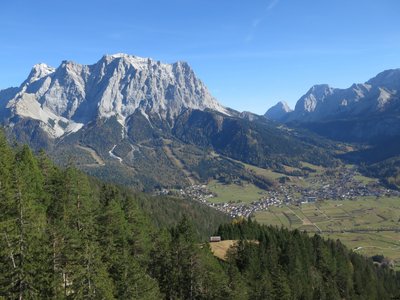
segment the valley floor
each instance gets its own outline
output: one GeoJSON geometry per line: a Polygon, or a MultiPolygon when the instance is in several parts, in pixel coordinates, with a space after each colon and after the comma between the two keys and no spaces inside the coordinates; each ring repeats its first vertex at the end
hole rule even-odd
{"type": "Polygon", "coordinates": [[[368,256],[381,255],[394,260],[396,266],[400,267],[400,198],[394,197],[384,197],[380,198],[362,198],[355,200],[343,200],[335,201],[331,200],[320,202],[303,204],[299,206],[293,205],[285,205],[278,207],[270,207],[267,211],[257,212],[254,217],[260,223],[286,227],[292,229],[305,230],[311,234],[318,233],[324,237],[336,240],[339,239],[350,248],[358,252],[368,256]]]}
{"type": "MultiPolygon", "coordinates": [[[[294,229],[305,230],[311,234],[317,233],[327,238],[342,240],[347,246],[358,252],[369,256],[376,255],[383,255],[393,260],[398,268],[400,264],[400,193],[381,186],[375,179],[362,176],[357,171],[354,166],[347,165],[334,169],[327,169],[304,163],[304,166],[313,171],[304,176],[296,176],[279,173],[245,164],[248,169],[275,182],[274,188],[268,191],[257,187],[251,183],[240,180],[228,183],[223,183],[217,180],[212,180],[206,185],[194,185],[174,192],[183,197],[189,197],[221,211],[233,217],[251,217],[261,223],[294,229]]],[[[291,169],[287,172],[294,173],[295,169],[291,169]]]]}

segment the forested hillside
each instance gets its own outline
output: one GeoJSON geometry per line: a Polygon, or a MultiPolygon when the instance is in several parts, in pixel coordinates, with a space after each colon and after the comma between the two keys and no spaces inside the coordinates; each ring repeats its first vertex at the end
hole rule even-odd
{"type": "Polygon", "coordinates": [[[340,242],[325,241],[319,237],[309,238],[306,234],[268,227],[264,227],[252,222],[238,222],[221,226],[219,232],[224,238],[239,239],[238,247],[230,250],[226,261],[221,261],[213,256],[207,243],[202,242],[199,235],[206,232],[195,227],[204,226],[199,222],[192,223],[190,218],[199,219],[198,215],[189,213],[189,217],[183,217],[177,225],[172,226],[180,216],[179,212],[162,213],[162,209],[151,209],[151,197],[135,194],[112,185],[99,183],[71,167],[60,169],[54,166],[44,153],[35,156],[27,146],[11,148],[1,134],[0,139],[0,299],[344,299],[391,299],[400,290],[399,275],[387,268],[374,266],[372,262],[346,249],[340,242]],[[157,228],[143,210],[162,216],[157,228]],[[169,229],[162,224],[172,224],[169,229]],[[255,239],[259,242],[245,242],[255,239]]]}
{"type": "Polygon", "coordinates": [[[239,240],[236,251],[228,251],[227,258],[230,270],[235,272],[242,277],[242,285],[246,287],[248,299],[400,299],[400,273],[396,273],[388,267],[374,265],[371,259],[367,259],[349,250],[338,240],[324,240],[317,234],[310,238],[308,234],[297,230],[291,231],[286,229],[260,225],[255,222],[242,220],[244,221],[219,226],[218,233],[224,239],[230,239],[239,240]]]}
{"type": "MultiPolygon", "coordinates": [[[[182,199],[170,199],[166,197],[155,197],[134,193],[128,189],[102,183],[89,177],[72,167],[58,169],[42,152],[36,157],[27,146],[12,148],[7,144],[5,137],[1,133],[0,143],[0,299],[48,299],[158,299],[162,297],[157,279],[153,274],[156,266],[153,262],[154,253],[159,252],[167,263],[166,249],[158,251],[165,241],[169,245],[177,245],[175,240],[165,226],[177,224],[184,214],[190,216],[196,227],[192,227],[193,240],[197,242],[216,229],[219,223],[230,219],[216,211],[182,199]]],[[[200,250],[194,243],[190,246],[200,250]]]]}

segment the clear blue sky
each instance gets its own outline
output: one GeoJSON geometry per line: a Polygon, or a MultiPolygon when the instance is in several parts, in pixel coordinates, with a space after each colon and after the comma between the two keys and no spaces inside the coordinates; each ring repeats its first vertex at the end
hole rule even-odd
{"type": "Polygon", "coordinates": [[[115,0],[111,1],[61,0],[12,0],[0,2],[0,89],[19,85],[26,77],[34,64],[43,62],[56,67],[64,60],[71,60],[85,64],[95,63],[104,54],[122,52],[169,62],[183,60],[188,62],[218,100],[223,104],[239,110],[247,110],[261,114],[279,100],[285,100],[293,107],[298,98],[306,92],[314,83],[328,83],[336,87],[345,88],[356,82],[363,82],[385,69],[400,67],[400,0],[258,0],[163,0],[155,1],[115,0]]]}

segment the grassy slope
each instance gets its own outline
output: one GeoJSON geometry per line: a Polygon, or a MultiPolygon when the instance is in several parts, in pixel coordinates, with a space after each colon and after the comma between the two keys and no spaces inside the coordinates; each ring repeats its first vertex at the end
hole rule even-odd
{"type": "Polygon", "coordinates": [[[235,240],[225,240],[223,241],[210,243],[210,246],[211,250],[215,256],[222,260],[225,260],[226,254],[226,253],[231,246],[234,246],[237,241],[235,240]]]}
{"type": "Polygon", "coordinates": [[[261,189],[247,182],[244,182],[243,185],[233,184],[224,184],[217,181],[213,180],[207,186],[209,190],[217,195],[217,197],[211,198],[210,201],[216,203],[224,203],[232,201],[237,202],[249,203],[260,199],[264,195],[264,190],[261,189]]]}

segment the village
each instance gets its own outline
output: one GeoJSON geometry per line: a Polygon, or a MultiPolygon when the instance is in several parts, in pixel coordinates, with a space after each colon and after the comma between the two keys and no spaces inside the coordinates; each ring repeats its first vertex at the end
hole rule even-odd
{"type": "MultiPolygon", "coordinates": [[[[354,200],[363,197],[367,197],[400,196],[400,192],[383,187],[378,181],[365,182],[356,179],[357,172],[353,169],[343,168],[333,176],[315,176],[307,179],[307,185],[303,185],[288,183],[281,183],[275,188],[265,192],[261,195],[256,195],[254,201],[246,203],[238,201],[232,201],[221,203],[217,203],[212,200],[218,195],[211,192],[206,185],[192,185],[182,189],[176,190],[171,194],[184,198],[191,199],[218,210],[232,217],[251,217],[255,212],[266,210],[271,206],[294,205],[299,206],[303,204],[327,200],[354,200]]],[[[171,191],[167,189],[163,189],[156,194],[170,195],[171,191]]]]}

